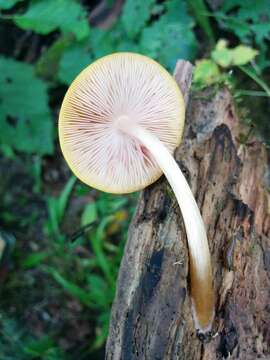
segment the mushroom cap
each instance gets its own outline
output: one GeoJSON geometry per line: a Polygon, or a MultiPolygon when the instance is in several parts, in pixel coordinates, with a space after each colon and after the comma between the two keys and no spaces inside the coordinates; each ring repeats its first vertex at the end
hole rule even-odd
{"type": "Polygon", "coordinates": [[[156,181],[163,174],[150,151],[143,146],[137,138],[122,131],[117,125],[120,118],[127,122],[128,126],[138,125],[154,134],[168,149],[172,153],[179,144],[182,136],[184,121],[185,108],[182,93],[172,76],[160,65],[155,61],[143,55],[132,53],[116,53],[104,57],[92,63],[80,73],[72,83],[65,96],[59,115],[59,129],[60,145],[65,158],[71,169],[78,178],[86,184],[103,191],[113,193],[127,193],[139,190],[156,181]]]}

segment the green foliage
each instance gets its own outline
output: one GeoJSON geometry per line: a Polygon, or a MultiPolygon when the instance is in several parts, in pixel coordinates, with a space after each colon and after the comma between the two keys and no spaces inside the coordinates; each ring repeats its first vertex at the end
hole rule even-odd
{"type": "Polygon", "coordinates": [[[33,0],[31,3],[27,11],[21,15],[15,15],[13,18],[15,23],[21,28],[27,30],[32,30],[37,33],[45,35],[55,30],[60,29],[62,33],[73,33],[79,41],[89,35],[89,27],[86,18],[86,12],[82,6],[74,0],[33,0]]]}
{"type": "MultiPolygon", "coordinates": [[[[213,45],[214,35],[205,4],[203,0],[189,1],[169,0],[159,4],[156,0],[137,1],[126,0],[118,21],[108,30],[94,28],[90,29],[87,20],[86,10],[80,2],[75,0],[33,0],[26,3],[24,7],[8,17],[14,20],[15,24],[22,29],[31,30],[39,34],[46,35],[58,29],[61,35],[45,49],[37,60],[34,69],[37,75],[57,85],[59,83],[69,85],[79,72],[90,63],[97,58],[116,51],[129,51],[140,52],[157,60],[172,72],[177,58],[194,59],[197,53],[198,45],[194,32],[194,19],[190,16],[189,9],[213,45]]],[[[33,96],[26,94],[19,99],[25,115],[20,113],[20,118],[15,128],[19,135],[15,142],[14,135],[15,131],[14,126],[5,120],[4,132],[0,136],[2,151],[12,156],[11,148],[29,153],[36,152],[42,155],[52,152],[52,133],[49,109],[44,107],[42,113],[37,119],[31,112],[41,102],[47,104],[46,84],[39,81],[35,76],[32,68],[31,73],[22,71],[24,81],[32,84],[34,79],[33,94],[36,84],[42,84],[44,90],[35,106],[29,106],[29,101],[33,96]]],[[[257,59],[259,64],[258,72],[268,65],[266,40],[269,41],[269,22],[270,8],[266,6],[267,0],[252,1],[228,0],[213,15],[222,27],[233,32],[245,44],[255,45],[259,49],[257,59]]],[[[245,64],[254,58],[257,51],[242,44],[233,49],[222,46],[222,41],[211,54],[211,60],[223,68],[245,64]]],[[[202,70],[206,65],[205,85],[215,82],[223,82],[225,78],[223,73],[219,75],[215,65],[211,67],[211,62],[200,64],[202,70]]],[[[17,118],[18,100],[9,96],[9,100],[5,102],[7,110],[3,116],[9,119],[13,117],[17,118]]],[[[19,0],[0,1],[0,7],[10,10],[19,0]]],[[[21,92],[22,80],[18,79],[14,86],[16,93],[21,92]]],[[[204,82],[202,71],[199,76],[200,82],[204,82]]]]}
{"type": "Polygon", "coordinates": [[[213,46],[215,42],[215,37],[209,19],[207,15],[207,8],[205,3],[204,0],[188,0],[188,3],[190,7],[191,8],[195,18],[207,36],[210,42],[210,45],[213,46]]]}
{"type": "Polygon", "coordinates": [[[227,46],[227,41],[223,40],[220,40],[211,54],[212,59],[219,65],[224,68],[233,66],[244,65],[248,63],[253,60],[258,53],[258,51],[244,45],[240,45],[230,50],[227,46]]]}
{"type": "Polygon", "coordinates": [[[210,85],[219,86],[227,86],[231,91],[238,104],[248,104],[243,111],[243,118],[245,119],[245,123],[251,128],[250,132],[254,129],[262,129],[264,138],[267,145],[269,145],[269,137],[270,129],[268,121],[262,114],[261,112],[257,113],[253,120],[249,112],[249,107],[251,110],[253,105],[258,103],[257,98],[270,98],[270,89],[269,87],[261,75],[262,68],[255,65],[259,52],[249,46],[241,44],[233,48],[228,48],[228,43],[224,40],[219,40],[215,47],[210,54],[211,58],[198,61],[196,63],[193,80],[193,89],[198,90],[210,85]],[[252,85],[252,89],[243,89],[241,83],[240,76],[236,77],[234,73],[231,69],[239,70],[248,77],[252,85]],[[246,96],[254,98],[252,102],[245,102],[244,98],[246,96]],[[258,87],[264,91],[254,90],[254,85],[258,87]]]}
{"type": "Polygon", "coordinates": [[[267,43],[270,39],[270,8],[268,0],[248,0],[244,1],[240,0],[228,0],[223,2],[222,7],[215,14],[221,26],[234,33],[239,39],[243,43],[256,46],[259,50],[259,64],[262,69],[270,65],[268,54],[267,56],[268,47],[267,43]]]}
{"type": "Polygon", "coordinates": [[[24,269],[31,268],[37,266],[41,264],[48,258],[49,254],[49,252],[44,252],[46,251],[42,252],[33,253],[29,255],[24,259],[22,260],[21,265],[24,269]]]}
{"type": "Polygon", "coordinates": [[[173,0],[165,3],[164,14],[155,22],[149,26],[143,29],[139,45],[139,51],[157,60],[172,71],[178,58],[190,59],[191,60],[195,57],[197,48],[197,42],[192,29],[194,25],[192,18],[188,15],[187,10],[186,3],[173,0]]]}
{"type": "Polygon", "coordinates": [[[128,1],[126,2],[119,22],[114,25],[108,32],[100,29],[92,29],[90,34],[88,40],[74,44],[67,48],[62,55],[59,65],[58,79],[65,84],[69,84],[80,71],[93,60],[113,52],[122,51],[127,51],[140,52],[157,60],[170,70],[173,70],[177,59],[182,58],[193,59],[196,53],[197,43],[192,29],[194,25],[192,18],[188,14],[186,4],[177,0],[168,1],[163,6],[158,8],[153,0],[142,1],[128,1]],[[163,14],[154,21],[149,23],[151,16],[156,14],[157,10],[163,14]],[[134,16],[134,12],[138,12],[138,16],[134,16]]]}
{"type": "Polygon", "coordinates": [[[239,68],[255,82],[265,91],[265,96],[270,97],[270,89],[269,87],[262,78],[258,75],[254,69],[251,69],[247,67],[239,66],[239,68]]]}
{"type": "Polygon", "coordinates": [[[213,84],[224,83],[230,86],[230,76],[227,72],[222,72],[222,68],[225,69],[230,68],[234,66],[238,66],[245,65],[252,61],[256,56],[258,54],[257,50],[251,48],[251,47],[243,45],[239,45],[234,48],[227,48],[227,41],[223,40],[219,40],[215,47],[211,53],[211,59],[203,59],[196,62],[196,67],[194,73],[193,83],[195,87],[202,88],[213,84]]]}
{"type": "Polygon", "coordinates": [[[203,87],[211,85],[220,81],[221,77],[221,73],[218,66],[217,65],[213,60],[209,59],[202,59],[204,60],[197,61],[195,71],[194,70],[193,83],[195,84],[199,87],[203,87]]]}
{"type": "Polygon", "coordinates": [[[81,225],[84,226],[85,226],[94,222],[97,220],[97,208],[96,203],[92,202],[94,203],[89,203],[85,208],[82,214],[81,219],[81,225]]]}
{"type": "Polygon", "coordinates": [[[25,326],[11,318],[0,316],[0,358],[4,360],[33,360],[37,359],[46,360],[52,360],[69,359],[64,354],[62,350],[56,346],[52,338],[46,335],[42,337],[38,338],[34,338],[33,336],[29,336],[26,332],[25,326]]]}
{"type": "Polygon", "coordinates": [[[76,177],[72,176],[67,183],[61,193],[59,197],[48,197],[48,216],[49,214],[47,225],[46,223],[47,233],[53,236],[60,236],[60,226],[63,219],[69,198],[71,194],[71,192],[76,181],[76,177]]]}
{"type": "Polygon", "coordinates": [[[1,105],[0,110],[0,121],[1,125],[0,142],[20,151],[31,153],[35,152],[41,155],[53,153],[53,133],[50,110],[48,106],[48,101],[47,88],[46,84],[36,77],[32,66],[21,62],[15,61],[11,59],[0,57],[0,101],[1,105]]]}
{"type": "Polygon", "coordinates": [[[33,340],[28,343],[23,349],[26,355],[27,354],[28,355],[28,359],[36,359],[37,357],[46,360],[53,360],[62,359],[66,357],[61,349],[55,346],[53,339],[47,336],[43,336],[43,337],[37,340],[33,340]]]}
{"type": "Polygon", "coordinates": [[[72,81],[79,73],[82,70],[91,63],[93,58],[89,52],[89,48],[87,44],[76,44],[66,49],[61,58],[59,65],[59,69],[58,78],[61,82],[69,85],[72,81]]]}
{"type": "Polygon", "coordinates": [[[151,27],[144,29],[139,49],[142,53],[150,55],[152,58],[157,59],[164,64],[172,71],[178,58],[193,58],[196,51],[196,43],[192,31],[188,31],[185,27],[176,23],[165,24],[163,19],[157,22],[151,27]]]}
{"type": "Polygon", "coordinates": [[[126,237],[127,229],[131,216],[134,210],[133,201],[134,196],[118,196],[101,193],[96,201],[87,204],[81,214],[81,231],[77,231],[71,241],[62,231],[62,226],[70,197],[73,189],[77,196],[85,196],[86,187],[82,185],[75,186],[75,178],[71,177],[61,192],[58,197],[49,197],[48,202],[49,219],[46,225],[46,231],[52,242],[49,249],[45,251],[34,252],[21,262],[21,266],[25,269],[36,267],[42,269],[44,273],[49,275],[63,290],[70,297],[76,299],[79,303],[95,312],[96,316],[96,337],[89,347],[93,350],[98,348],[104,344],[108,331],[110,309],[114,296],[116,279],[126,237]],[[77,257],[75,251],[79,247],[90,248],[92,256],[88,259],[81,259],[77,257]],[[115,244],[115,239],[119,239],[115,244]]]}
{"type": "Polygon", "coordinates": [[[0,9],[6,10],[11,8],[17,3],[22,1],[24,0],[0,0],[0,9]]]}
{"type": "Polygon", "coordinates": [[[155,0],[143,0],[145,1],[137,0],[127,0],[123,8],[122,17],[122,21],[124,29],[132,40],[145,26],[147,22],[151,16],[151,12],[155,3],[155,0]]]}
{"type": "Polygon", "coordinates": [[[52,275],[54,279],[59,285],[63,287],[63,288],[68,294],[77,299],[83,304],[87,306],[91,306],[94,307],[96,303],[91,303],[91,295],[88,291],[84,290],[74,283],[69,280],[65,279],[58,271],[53,268],[48,267],[46,270],[48,273],[52,275]]]}
{"type": "MultiPolygon", "coordinates": [[[[69,35],[63,35],[56,40],[47,50],[47,51],[42,54],[38,60],[35,67],[36,73],[39,76],[47,80],[56,81],[55,76],[57,74],[59,67],[59,62],[65,51],[73,42],[73,36],[69,35]]],[[[73,65],[80,59],[76,59],[76,60],[73,64],[73,65]]]]}

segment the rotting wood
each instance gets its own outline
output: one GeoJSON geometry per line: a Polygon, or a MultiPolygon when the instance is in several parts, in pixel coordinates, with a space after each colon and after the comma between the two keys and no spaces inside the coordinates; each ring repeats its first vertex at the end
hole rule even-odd
{"type": "MultiPolygon", "coordinates": [[[[176,150],[175,157],[187,177],[202,213],[206,226],[212,258],[216,299],[216,315],[213,328],[213,337],[208,343],[200,341],[196,335],[191,314],[191,304],[188,285],[188,253],[184,227],[176,201],[164,177],[141,193],[136,212],[131,225],[118,279],[117,291],[112,311],[109,334],[106,350],[106,360],[169,360],[183,359],[188,360],[241,359],[245,360],[270,359],[270,325],[269,285],[270,259],[270,196],[267,190],[269,186],[268,161],[266,149],[256,138],[249,139],[246,144],[239,144],[240,133],[245,131],[237,117],[231,96],[227,90],[221,90],[215,93],[210,88],[191,97],[187,110],[185,133],[181,146],[176,150]]],[[[188,99],[188,90],[191,79],[192,67],[189,63],[181,61],[177,65],[174,76],[188,99]]]]}

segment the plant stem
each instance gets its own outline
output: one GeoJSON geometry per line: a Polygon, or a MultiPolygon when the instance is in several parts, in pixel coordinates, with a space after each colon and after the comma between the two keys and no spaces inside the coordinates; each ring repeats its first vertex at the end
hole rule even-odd
{"type": "Polygon", "coordinates": [[[234,96],[236,97],[240,96],[244,96],[261,97],[268,97],[270,96],[265,93],[266,92],[260,91],[239,89],[237,90],[236,91],[234,96]]]}
{"type": "Polygon", "coordinates": [[[260,78],[259,77],[255,72],[246,67],[242,66],[238,66],[238,68],[252,79],[264,90],[268,97],[270,97],[270,89],[266,83],[260,78]]]}

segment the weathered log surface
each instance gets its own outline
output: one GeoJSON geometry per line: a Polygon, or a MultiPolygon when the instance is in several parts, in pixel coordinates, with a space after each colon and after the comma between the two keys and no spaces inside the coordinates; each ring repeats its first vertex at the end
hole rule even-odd
{"type": "MultiPolygon", "coordinates": [[[[107,341],[106,360],[166,360],[186,359],[190,360],[237,359],[253,360],[260,359],[270,359],[270,307],[269,298],[270,254],[269,240],[270,236],[270,207],[268,163],[265,147],[256,138],[248,139],[243,145],[239,140],[246,131],[240,124],[229,92],[225,90],[214,93],[211,88],[196,96],[190,96],[183,142],[176,152],[175,157],[190,183],[202,213],[206,226],[212,257],[216,303],[216,315],[213,327],[214,336],[209,343],[203,343],[197,338],[191,313],[188,277],[188,253],[184,227],[176,201],[164,177],[142,192],[134,218],[129,230],[129,236],[120,270],[116,296],[112,311],[109,336],[107,341]]],[[[180,85],[187,88],[191,77],[191,67],[182,61],[177,67],[175,77],[180,85]]]]}

